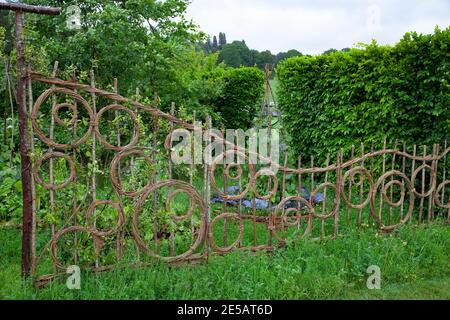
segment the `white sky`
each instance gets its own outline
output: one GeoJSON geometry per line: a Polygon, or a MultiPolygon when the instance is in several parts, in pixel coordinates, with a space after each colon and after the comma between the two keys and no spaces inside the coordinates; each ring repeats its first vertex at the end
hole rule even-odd
{"type": "Polygon", "coordinates": [[[245,40],[250,49],[265,50],[270,50],[274,53],[295,49],[307,54],[318,54],[330,48],[341,49],[345,47],[352,47],[359,42],[368,43],[374,38],[381,44],[396,44],[407,31],[416,31],[420,33],[432,33],[436,25],[442,28],[450,26],[450,0],[193,0],[188,9],[188,17],[193,19],[206,34],[216,35],[220,32],[226,32],[228,42],[235,40],[245,40]]]}

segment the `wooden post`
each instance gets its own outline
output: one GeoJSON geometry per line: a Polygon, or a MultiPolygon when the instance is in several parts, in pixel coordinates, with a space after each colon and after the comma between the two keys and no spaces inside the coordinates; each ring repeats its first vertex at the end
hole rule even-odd
{"type": "MultiPolygon", "coordinates": [[[[36,206],[36,188],[32,172],[31,181],[32,206],[32,216],[31,239],[31,262],[32,260],[31,271],[32,275],[35,273],[36,265],[35,266],[36,258],[36,227],[37,223],[36,206]]],[[[32,83],[31,79],[28,79],[28,94],[29,112],[31,113],[34,104],[33,100],[32,83]]],[[[32,126],[29,133],[30,135],[30,149],[33,154],[35,152],[34,139],[34,134],[32,126]]]]}
{"type": "MultiPolygon", "coordinates": [[[[362,174],[360,177],[360,199],[361,203],[363,201],[364,191],[364,178],[362,174]]],[[[365,146],[363,142],[361,145],[361,155],[362,159],[361,163],[361,167],[364,167],[364,163],[365,163],[364,159],[365,151],[365,146]]],[[[358,214],[358,226],[361,226],[362,222],[362,218],[363,208],[360,208],[358,214]]]]}
{"type": "Polygon", "coordinates": [[[22,247],[22,277],[28,277],[30,273],[31,261],[30,255],[31,251],[32,212],[31,168],[31,162],[29,156],[29,144],[27,123],[26,96],[26,76],[25,53],[25,47],[23,35],[24,12],[28,12],[40,14],[53,15],[57,15],[61,12],[59,8],[54,8],[34,6],[23,4],[19,2],[11,3],[2,3],[0,5],[0,10],[6,10],[15,11],[16,16],[15,21],[18,81],[17,86],[18,118],[21,164],[22,189],[23,195],[23,212],[22,247]]]}
{"type": "MultiPolygon", "coordinates": [[[[348,198],[351,204],[352,201],[352,183],[351,179],[349,179],[348,194],[348,198]]],[[[349,206],[347,206],[347,226],[350,224],[351,220],[351,210],[349,206]]],[[[355,147],[356,146],[352,145],[351,152],[351,160],[354,160],[355,152],[355,147]]]]}

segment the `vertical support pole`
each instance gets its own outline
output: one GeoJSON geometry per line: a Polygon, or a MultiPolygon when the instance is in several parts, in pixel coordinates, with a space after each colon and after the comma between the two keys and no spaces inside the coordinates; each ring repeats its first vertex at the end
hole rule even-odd
{"type": "MultiPolygon", "coordinates": [[[[439,151],[439,147],[436,143],[433,146],[433,151],[432,155],[434,159],[435,158],[432,162],[431,168],[432,168],[430,176],[430,188],[434,188],[432,187],[435,186],[437,177],[437,163],[438,161],[436,159],[439,151]]],[[[435,190],[434,190],[429,197],[428,207],[427,222],[428,223],[430,223],[433,218],[434,220],[434,204],[435,190]]]]}
{"type": "MultiPolygon", "coordinates": [[[[361,174],[360,181],[360,201],[362,201],[364,194],[364,179],[362,175],[361,174]]],[[[361,145],[361,157],[363,158],[361,162],[361,167],[364,167],[365,159],[364,161],[365,151],[365,146],[363,142],[361,145]]],[[[362,213],[363,209],[361,208],[358,213],[358,225],[361,226],[362,222],[362,213]]]]}
{"type": "MultiPolygon", "coordinates": [[[[191,153],[192,157],[191,156],[192,162],[191,160],[189,179],[190,185],[194,186],[193,185],[194,181],[195,161],[195,135],[194,133],[190,142],[191,153]]],[[[195,239],[195,232],[194,219],[192,215],[191,220],[191,245],[194,243],[195,239]]],[[[175,103],[173,103],[172,106],[171,111],[171,115],[175,117],[175,103]]],[[[196,125],[196,111],[194,111],[193,114],[193,122],[194,128],[196,125]]],[[[172,166],[171,168],[171,172],[173,170],[172,166]]],[[[171,164],[171,160],[169,160],[170,162],[171,164]]]]}
{"type": "MultiPolygon", "coordinates": [[[[96,156],[96,146],[97,144],[95,130],[92,133],[92,170],[93,170],[91,179],[92,189],[91,187],[92,199],[93,203],[97,201],[96,184],[97,161],[96,156]]],[[[93,113],[97,115],[96,100],[96,95],[92,91],[91,95],[92,101],[92,105],[93,113]]],[[[90,85],[92,89],[95,89],[95,77],[94,70],[90,70],[90,85]]],[[[94,218],[93,223],[94,228],[96,228],[96,210],[95,207],[92,214],[94,218]]],[[[95,267],[98,268],[99,266],[98,252],[96,253],[95,267]]],[[[94,240],[94,247],[96,247],[95,244],[95,237],[94,240]]],[[[98,122],[96,125],[99,126],[98,122]]]]}
{"type": "MultiPolygon", "coordinates": [[[[371,203],[370,212],[368,218],[368,223],[369,225],[372,218],[375,218],[375,200],[377,199],[373,199],[373,207],[371,203]]],[[[373,155],[370,159],[370,173],[373,174],[374,166],[374,159],[373,155]]],[[[371,154],[373,154],[375,149],[374,147],[374,143],[372,140],[371,147],[371,154]]],[[[372,196],[371,194],[370,196],[372,196]]]]}
{"type": "MultiPolygon", "coordinates": [[[[380,191],[380,195],[379,212],[378,217],[381,217],[382,220],[383,201],[382,191],[381,193],[380,191]]],[[[386,172],[386,153],[383,153],[383,157],[382,172],[382,177],[386,172]]],[[[387,148],[387,140],[385,137],[383,145],[383,152],[385,152],[387,148]]],[[[383,180],[381,190],[383,190],[385,185],[385,180],[383,180]]]]}
{"type": "MultiPolygon", "coordinates": [[[[443,174],[443,181],[446,181],[446,177],[447,171],[446,172],[447,164],[447,155],[446,153],[444,157],[443,174]]],[[[445,203],[445,188],[442,189],[441,201],[444,205],[445,203]]],[[[450,221],[450,208],[448,209],[447,220],[450,221]]],[[[446,151],[448,146],[448,142],[446,139],[445,144],[444,151],[446,151]]]]}
{"type": "MultiPolygon", "coordinates": [[[[152,120],[152,128],[153,132],[152,143],[152,156],[151,156],[153,168],[151,178],[152,183],[155,184],[157,180],[157,148],[159,124],[158,123],[158,117],[153,115],[152,120]]],[[[153,224],[156,246],[156,251],[158,252],[160,248],[159,244],[158,233],[158,219],[157,221],[158,213],[158,198],[157,200],[158,194],[156,190],[153,193],[153,213],[155,216],[154,226],[153,224]]],[[[158,107],[158,96],[157,92],[154,92],[153,106],[156,110],[158,107]]],[[[137,98],[139,98],[139,91],[137,91],[137,98]]]]}
{"type": "MultiPolygon", "coordinates": [[[[122,230],[118,232],[118,233],[116,241],[116,257],[117,261],[121,260],[123,256],[123,236],[124,232],[122,230]]],[[[117,121],[116,124],[116,136],[117,146],[121,148],[121,138],[120,125],[117,121]]],[[[118,79],[114,77],[113,82],[113,92],[118,95],[118,79]]],[[[117,195],[119,204],[123,205],[123,199],[122,195],[119,194],[117,195]]],[[[119,112],[116,110],[114,114],[116,122],[119,116],[119,112]]],[[[118,170],[120,174],[121,167],[119,162],[118,166],[118,170]]],[[[117,104],[117,101],[114,101],[115,104],[117,104]]]]}
{"type": "MultiPolygon", "coordinates": [[[[170,255],[173,256],[175,255],[174,233],[174,232],[171,227],[170,234],[170,255]]],[[[173,173],[172,170],[172,161],[170,157],[170,153],[172,148],[172,143],[171,141],[170,146],[168,160],[168,170],[169,180],[172,180],[173,173]]],[[[175,112],[175,102],[172,102],[171,105],[170,114],[173,116],[175,112]]],[[[169,123],[169,129],[170,133],[172,133],[174,126],[173,122],[171,120],[169,123]]],[[[192,170],[190,173],[190,177],[192,177],[192,170]]],[[[192,216],[191,218],[191,226],[192,224],[192,216]]],[[[190,178],[190,183],[191,182],[192,178],[190,178]]],[[[192,239],[193,235],[192,235],[191,240],[192,242],[192,239]]]]}
{"type": "Polygon", "coordinates": [[[18,122],[20,142],[21,166],[23,201],[22,252],[22,277],[28,277],[30,273],[31,243],[32,215],[32,203],[31,180],[31,162],[29,157],[28,130],[28,121],[25,98],[26,87],[25,47],[24,49],[23,25],[24,21],[22,11],[16,11],[16,19],[15,23],[16,31],[17,68],[18,80],[17,94],[18,108],[18,122]]]}
{"type": "MultiPolygon", "coordinates": [[[[281,199],[284,199],[286,195],[286,171],[283,171],[282,178],[282,190],[281,199]]],[[[288,165],[288,154],[289,153],[285,152],[284,165],[286,168],[288,165]]],[[[285,209],[283,206],[283,216],[285,212],[285,209]]]]}
{"type": "MultiPolygon", "coordinates": [[[[78,224],[78,220],[77,222],[78,215],[77,215],[79,208],[78,209],[77,198],[77,190],[78,189],[74,188],[72,199],[72,203],[73,225],[75,228],[78,224]]],[[[76,232],[74,235],[74,263],[78,265],[78,236],[76,232]]],[[[77,120],[73,125],[73,139],[76,139],[77,133],[77,120]]],[[[78,118],[77,103],[78,102],[74,101],[75,110],[73,115],[76,120],[78,118]]],[[[73,159],[76,164],[77,154],[77,148],[74,148],[73,153],[73,159]]],[[[77,82],[76,72],[74,69],[72,77],[73,82],[77,82]]],[[[77,93],[77,89],[74,89],[74,92],[77,93]]]]}
{"type": "MultiPolygon", "coordinates": [[[[301,197],[302,191],[302,175],[299,171],[298,178],[298,196],[301,197]]],[[[300,155],[298,158],[298,170],[300,170],[301,170],[302,161],[302,157],[300,155]]],[[[297,230],[300,230],[301,226],[301,218],[298,219],[297,230]]],[[[300,212],[301,208],[301,203],[302,202],[298,201],[297,206],[298,212],[300,212]]],[[[299,213],[299,218],[301,216],[299,213]]]]}
{"type": "MultiPolygon", "coordinates": [[[[51,117],[50,130],[49,134],[51,140],[54,140],[55,118],[53,114],[53,110],[55,109],[57,101],[56,100],[56,95],[52,95],[52,108],[51,117]]],[[[49,193],[50,199],[50,210],[53,217],[56,212],[55,195],[55,191],[50,189],[49,193]]],[[[53,157],[49,161],[49,180],[52,185],[54,182],[53,167],[53,157]]],[[[55,61],[52,73],[52,77],[56,77],[59,61],[55,61]]],[[[56,232],[55,228],[56,228],[55,224],[52,221],[51,228],[51,237],[53,238],[56,232]]],[[[52,260],[53,268],[53,272],[56,273],[56,265],[52,260]]],[[[51,153],[54,149],[50,146],[49,150],[51,153]]],[[[53,88],[57,87],[54,84],[52,87],[53,88]]]]}
{"type": "MultiPolygon", "coordinates": [[[[424,197],[421,197],[420,201],[419,212],[419,224],[423,223],[422,222],[423,213],[424,207],[424,197]]],[[[425,192],[425,181],[426,183],[425,174],[425,167],[422,171],[422,186],[421,191],[423,195],[425,192]]],[[[425,158],[427,154],[427,147],[425,144],[423,147],[423,157],[425,158]]],[[[424,165],[426,165],[426,161],[424,159],[423,164],[424,165]]]]}
{"type": "MultiPolygon", "coordinates": [[[[348,196],[350,203],[352,202],[352,180],[350,179],[349,178],[348,196]]],[[[351,224],[350,223],[351,217],[351,210],[349,206],[347,206],[347,225],[351,224]]],[[[353,160],[355,155],[355,147],[356,146],[352,145],[351,152],[351,159],[349,160],[353,160]]]]}
{"type": "MultiPolygon", "coordinates": [[[[341,189],[338,186],[337,190],[338,194],[336,198],[337,198],[337,209],[334,218],[334,225],[333,238],[336,239],[338,235],[339,229],[339,215],[340,209],[339,211],[340,203],[340,198],[341,198],[339,193],[341,189]]],[[[338,152],[337,157],[337,172],[336,185],[339,186],[342,184],[342,173],[343,153],[338,152]]],[[[345,192],[343,188],[342,187],[342,192],[345,192]]]]}
{"type": "MultiPolygon", "coordinates": [[[[309,200],[310,204],[314,207],[314,199],[311,199],[311,193],[315,188],[314,183],[315,185],[315,180],[314,182],[315,176],[314,171],[312,171],[310,177],[310,186],[309,195],[310,199],[309,200]]],[[[314,156],[311,156],[311,169],[314,169],[314,160],[315,160],[314,156]]],[[[311,223],[314,224],[314,219],[312,216],[311,221],[311,223]]],[[[311,228],[311,234],[312,232],[312,226],[311,228]]]]}
{"type": "MultiPolygon", "coordinates": [[[[32,206],[32,217],[31,240],[31,274],[34,275],[36,270],[36,228],[37,224],[36,205],[36,187],[32,171],[31,174],[31,184],[32,206]]],[[[33,101],[32,82],[30,78],[28,78],[28,95],[29,111],[31,115],[34,102],[33,101]]],[[[30,149],[33,154],[35,150],[34,139],[34,132],[32,126],[30,126],[30,149]]]]}
{"type": "MultiPolygon", "coordinates": [[[[412,164],[411,175],[413,174],[416,169],[415,167],[416,163],[416,159],[415,159],[417,155],[417,146],[418,145],[414,144],[413,149],[413,157],[412,164]]],[[[413,218],[411,216],[410,222],[412,222],[413,218]]],[[[412,178],[413,177],[410,177],[410,181],[412,178]]],[[[413,187],[414,189],[414,186],[413,187]]]]}
{"type": "MultiPolygon", "coordinates": [[[[286,193],[286,171],[283,171],[282,178],[282,188],[281,199],[285,199],[286,193]]],[[[288,153],[286,150],[284,160],[284,167],[287,167],[288,165],[288,153]]],[[[284,239],[285,237],[284,238],[285,233],[285,228],[284,223],[281,223],[282,228],[281,229],[283,236],[284,239]]],[[[271,212],[273,215],[274,226],[276,227],[277,219],[276,221],[277,218],[274,213],[271,212]]],[[[286,212],[285,207],[283,207],[282,214],[283,217],[285,213],[286,212]]]]}
{"type": "MultiPolygon", "coordinates": [[[[406,174],[406,158],[404,155],[402,158],[402,172],[405,176],[406,174]]],[[[404,200],[401,205],[400,212],[400,220],[403,220],[404,212],[404,200]]],[[[407,152],[406,143],[405,141],[403,144],[403,153],[405,153],[407,152]]],[[[404,188],[404,181],[402,178],[402,184],[404,188]]]]}
{"type": "Polygon", "coordinates": [[[59,8],[41,7],[12,2],[0,2],[0,10],[11,10],[15,11],[16,48],[17,56],[17,75],[18,79],[17,88],[18,116],[19,138],[21,161],[22,199],[23,203],[22,236],[22,277],[27,278],[30,273],[31,246],[32,216],[31,163],[29,156],[28,125],[28,121],[26,103],[26,77],[25,54],[25,48],[23,32],[24,20],[24,12],[32,12],[40,14],[57,15],[61,12],[59,8]]]}
{"type": "MultiPolygon", "coordinates": [[[[205,183],[205,202],[207,206],[207,210],[208,224],[209,226],[211,223],[211,196],[210,177],[213,173],[211,171],[210,163],[206,162],[205,163],[205,174],[206,178],[205,183]]],[[[212,121],[211,116],[207,115],[207,130],[208,130],[210,134],[212,130],[212,121]]],[[[207,145],[211,145],[211,137],[209,134],[206,143],[207,145]]],[[[209,242],[208,245],[208,254],[211,252],[211,248],[209,242]]],[[[212,154],[210,154],[207,158],[208,160],[212,160],[212,154]]]]}
{"type": "MultiPolygon", "coordinates": [[[[325,188],[324,193],[324,199],[322,206],[322,215],[324,215],[326,214],[326,210],[327,192],[327,188],[325,188]]],[[[321,236],[320,234],[321,240],[322,240],[325,235],[325,220],[323,219],[321,219],[321,236]]],[[[330,163],[330,156],[328,153],[325,166],[328,167],[330,163]]],[[[328,182],[329,171],[326,171],[325,176],[325,184],[329,183],[328,182]]]]}
{"type": "MultiPolygon", "coordinates": [[[[389,209],[389,224],[392,225],[393,219],[393,209],[391,206],[389,209]]],[[[392,169],[390,170],[395,170],[395,166],[396,154],[394,153],[392,157],[392,169]]],[[[390,199],[393,199],[393,187],[391,187],[390,190],[390,199]]],[[[394,150],[397,150],[398,142],[396,139],[394,146],[394,150]]],[[[391,178],[391,182],[394,181],[394,177],[392,175],[391,178]]]]}
{"type": "MultiPolygon", "coordinates": [[[[224,158],[224,162],[223,181],[223,192],[226,197],[227,195],[227,191],[228,187],[227,182],[227,174],[226,174],[227,160],[225,156],[224,158]]],[[[227,220],[226,216],[223,220],[223,243],[224,247],[227,247],[227,220]]],[[[222,146],[222,153],[224,154],[226,153],[225,132],[225,128],[222,124],[221,131],[223,141],[222,146]]],[[[224,199],[223,204],[223,212],[227,212],[228,204],[227,205],[227,200],[224,199]]]]}

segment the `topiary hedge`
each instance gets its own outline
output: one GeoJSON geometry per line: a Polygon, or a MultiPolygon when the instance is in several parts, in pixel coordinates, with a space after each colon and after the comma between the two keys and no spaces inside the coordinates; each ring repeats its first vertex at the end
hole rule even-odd
{"type": "Polygon", "coordinates": [[[373,42],[369,45],[363,45],[348,52],[340,52],[312,57],[303,56],[289,59],[281,63],[277,70],[279,80],[278,99],[283,112],[283,121],[290,138],[290,144],[295,154],[308,156],[313,155],[323,160],[328,153],[334,154],[343,147],[347,155],[353,144],[358,145],[363,142],[369,145],[373,143],[378,147],[386,137],[389,141],[398,140],[411,144],[425,144],[442,143],[449,137],[450,129],[450,28],[443,30],[436,29],[433,35],[420,35],[416,33],[407,33],[396,46],[380,46],[373,42]]]}
{"type": "Polygon", "coordinates": [[[220,116],[223,123],[227,129],[246,129],[250,128],[261,104],[261,100],[264,93],[264,75],[262,71],[255,67],[242,67],[238,68],[227,68],[223,76],[223,90],[219,98],[216,100],[214,109],[220,116]]]}

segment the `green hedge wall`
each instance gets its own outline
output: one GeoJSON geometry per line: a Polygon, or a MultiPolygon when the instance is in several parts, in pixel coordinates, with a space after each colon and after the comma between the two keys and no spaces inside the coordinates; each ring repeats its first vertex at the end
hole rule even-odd
{"type": "Polygon", "coordinates": [[[420,35],[416,33],[407,33],[396,46],[380,46],[373,42],[369,45],[363,45],[348,52],[340,52],[312,57],[301,56],[289,59],[281,63],[277,70],[279,81],[278,96],[279,104],[283,111],[283,121],[290,138],[290,145],[295,154],[307,156],[313,155],[323,160],[328,153],[334,154],[342,148],[347,155],[353,144],[357,146],[363,142],[369,145],[373,144],[380,146],[385,137],[390,141],[398,140],[411,144],[425,144],[442,143],[449,137],[450,129],[450,27],[445,30],[436,29],[433,35],[420,35]]]}
{"type": "Polygon", "coordinates": [[[215,103],[215,110],[219,115],[223,123],[227,129],[247,129],[251,127],[260,107],[262,98],[264,93],[264,75],[262,71],[255,67],[242,67],[238,68],[230,68],[226,70],[223,76],[223,80],[224,84],[222,93],[215,103]]]}

